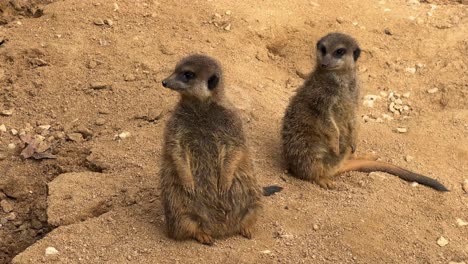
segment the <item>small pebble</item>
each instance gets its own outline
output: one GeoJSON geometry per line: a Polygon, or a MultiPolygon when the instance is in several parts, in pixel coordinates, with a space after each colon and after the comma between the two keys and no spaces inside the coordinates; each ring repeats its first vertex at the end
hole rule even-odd
{"type": "Polygon", "coordinates": [[[459,218],[457,218],[456,221],[457,225],[460,226],[467,226],[468,224],[468,222],[465,221],[459,218]]]}
{"type": "Polygon", "coordinates": [[[84,139],[82,134],[80,133],[70,133],[66,135],[69,140],[75,142],[82,142],[84,139]]]}
{"type": "Polygon", "coordinates": [[[395,105],[396,104],[400,105],[403,104],[402,100],[400,99],[396,99],[395,101],[395,105]]]}
{"type": "Polygon", "coordinates": [[[11,129],[11,131],[10,131],[13,136],[15,136],[19,133],[18,132],[16,129],[11,129]]]}
{"type": "Polygon", "coordinates": [[[113,21],[109,19],[105,19],[104,22],[105,24],[111,27],[113,26],[113,21]]]}
{"type": "Polygon", "coordinates": [[[13,110],[9,109],[7,110],[2,110],[0,113],[1,115],[6,116],[11,116],[13,114],[13,110]]]}
{"type": "Polygon", "coordinates": [[[468,179],[465,179],[462,185],[462,190],[463,188],[464,192],[468,194],[468,179]]]}
{"type": "Polygon", "coordinates": [[[446,246],[449,242],[447,239],[442,236],[437,240],[437,244],[441,247],[442,247],[446,246]]]}
{"type": "Polygon", "coordinates": [[[337,17],[336,20],[339,24],[341,24],[345,22],[345,20],[341,17],[337,17]]]}
{"type": "Polygon", "coordinates": [[[392,120],[395,119],[391,116],[387,114],[382,114],[382,118],[386,120],[392,120]]]}
{"type": "Polygon", "coordinates": [[[319,228],[320,227],[316,224],[315,225],[314,223],[313,228],[316,232],[319,228]]]}
{"type": "Polygon", "coordinates": [[[409,98],[410,96],[410,92],[405,92],[407,93],[403,93],[402,96],[405,98],[409,98]]]}
{"type": "Polygon", "coordinates": [[[56,248],[52,247],[47,247],[45,250],[45,255],[47,256],[51,255],[55,255],[59,253],[59,252],[56,248]]]}
{"type": "Polygon", "coordinates": [[[16,148],[16,144],[14,143],[10,143],[9,145],[8,143],[8,148],[11,149],[15,149],[16,148]]]}
{"type": "Polygon", "coordinates": [[[381,91],[380,94],[382,97],[387,97],[388,95],[388,93],[384,91],[381,91]]]}
{"type": "Polygon", "coordinates": [[[9,213],[9,212],[13,211],[13,206],[10,202],[6,200],[2,200],[0,203],[0,206],[5,213],[9,213]]]}
{"type": "Polygon", "coordinates": [[[15,220],[17,217],[16,213],[14,212],[10,212],[5,218],[6,220],[11,221],[15,220]]]}
{"type": "Polygon", "coordinates": [[[408,162],[412,162],[414,159],[414,157],[409,155],[406,155],[404,158],[405,161],[408,162]]]}
{"type": "Polygon", "coordinates": [[[438,92],[438,88],[430,88],[432,89],[428,89],[427,92],[427,93],[432,94],[438,92]]]}
{"type": "Polygon", "coordinates": [[[263,250],[265,251],[260,251],[260,253],[265,254],[269,254],[272,252],[269,250],[263,250]]]}
{"type": "Polygon", "coordinates": [[[94,24],[100,26],[104,25],[105,24],[103,19],[97,18],[99,19],[94,20],[94,24]]]}
{"type": "Polygon", "coordinates": [[[124,139],[129,137],[131,134],[130,132],[123,132],[118,135],[118,136],[120,139],[124,139]]]}
{"type": "Polygon", "coordinates": [[[113,11],[115,12],[119,11],[119,7],[117,3],[115,3],[113,4],[114,8],[113,11]]]}
{"type": "Polygon", "coordinates": [[[129,82],[134,81],[136,80],[136,76],[133,74],[127,74],[124,76],[124,80],[129,82]]]}
{"type": "Polygon", "coordinates": [[[409,73],[414,74],[416,73],[416,68],[414,67],[409,67],[404,70],[409,73]]]}
{"type": "Polygon", "coordinates": [[[420,184],[416,182],[412,182],[410,185],[411,187],[415,187],[419,185],[420,184]]]}
{"type": "Polygon", "coordinates": [[[52,127],[49,125],[41,125],[37,127],[40,128],[42,130],[48,130],[52,127]]]}
{"type": "Polygon", "coordinates": [[[385,30],[384,28],[384,33],[387,35],[393,35],[393,33],[389,30],[391,29],[386,28],[385,30]]]}
{"type": "Polygon", "coordinates": [[[224,13],[227,15],[231,15],[232,12],[229,10],[224,13]]]}
{"type": "Polygon", "coordinates": [[[0,132],[6,132],[7,130],[6,126],[3,124],[1,124],[0,127],[0,132]]]}
{"type": "Polygon", "coordinates": [[[107,121],[103,118],[98,118],[97,120],[96,118],[95,124],[99,126],[101,126],[105,124],[106,122],[107,121]]]}
{"type": "Polygon", "coordinates": [[[399,127],[400,128],[396,128],[396,131],[399,133],[406,133],[407,132],[407,128],[399,127]]]}
{"type": "Polygon", "coordinates": [[[229,31],[231,30],[231,24],[228,24],[225,28],[224,26],[224,30],[229,31]]]}
{"type": "Polygon", "coordinates": [[[91,83],[90,86],[93,89],[97,90],[108,89],[112,89],[112,86],[109,84],[104,83],[100,82],[93,82],[95,83],[91,83]]]}

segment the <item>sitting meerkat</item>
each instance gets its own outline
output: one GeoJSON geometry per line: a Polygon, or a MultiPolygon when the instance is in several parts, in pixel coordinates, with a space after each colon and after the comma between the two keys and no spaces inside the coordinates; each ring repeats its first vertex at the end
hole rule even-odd
{"type": "Polygon", "coordinates": [[[339,33],[331,33],[320,39],[316,45],[317,53],[317,64],[315,69],[308,77],[292,98],[283,119],[282,135],[283,155],[293,175],[301,179],[312,181],[324,188],[332,188],[334,184],[330,178],[335,175],[347,171],[360,171],[364,172],[381,171],[395,175],[404,180],[419,183],[433,188],[439,191],[449,191],[444,185],[433,179],[384,162],[379,162],[366,157],[359,157],[354,154],[356,148],[358,123],[357,116],[359,93],[359,86],[356,71],[356,64],[361,51],[357,42],[350,36],[339,33]]]}
{"type": "MultiPolygon", "coordinates": [[[[165,128],[160,185],[165,216],[169,237],[179,240],[193,238],[204,244],[212,245],[215,238],[238,234],[250,239],[252,235],[252,231],[260,210],[262,191],[258,184],[253,170],[253,166],[240,118],[237,111],[225,97],[222,68],[215,59],[202,55],[192,55],[181,60],[177,65],[174,72],[162,82],[163,86],[179,93],[181,98],[165,128]]],[[[283,188],[276,186],[264,187],[263,195],[269,195],[283,188]]]]}

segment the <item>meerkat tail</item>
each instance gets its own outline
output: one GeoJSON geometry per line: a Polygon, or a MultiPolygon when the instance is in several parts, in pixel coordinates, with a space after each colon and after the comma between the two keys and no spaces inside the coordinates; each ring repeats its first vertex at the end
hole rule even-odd
{"type": "Polygon", "coordinates": [[[397,176],[401,179],[410,182],[416,182],[423,185],[430,187],[438,191],[445,192],[449,191],[445,186],[436,180],[420,174],[415,173],[405,169],[399,167],[395,165],[383,162],[364,160],[347,160],[340,169],[339,173],[350,171],[371,172],[376,171],[380,171],[388,173],[397,176]]]}
{"type": "Polygon", "coordinates": [[[273,186],[269,186],[263,187],[263,195],[266,196],[270,196],[277,192],[280,192],[284,188],[276,185],[271,185],[273,186]]]}

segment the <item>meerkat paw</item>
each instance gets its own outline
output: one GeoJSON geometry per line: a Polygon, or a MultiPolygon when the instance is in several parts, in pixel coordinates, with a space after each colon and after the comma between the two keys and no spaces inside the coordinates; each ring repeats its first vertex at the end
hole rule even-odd
{"type": "Polygon", "coordinates": [[[252,239],[252,230],[249,228],[245,227],[241,227],[240,234],[244,237],[248,239],[252,239]]]}
{"type": "Polygon", "coordinates": [[[231,181],[227,180],[220,180],[218,184],[218,191],[220,195],[226,195],[228,193],[232,186],[232,179],[231,181]]]}
{"type": "Polygon", "coordinates": [[[200,233],[196,233],[194,237],[197,241],[205,245],[210,245],[210,246],[214,244],[214,238],[209,235],[203,232],[198,232],[200,233]]]}
{"type": "Polygon", "coordinates": [[[340,149],[338,141],[336,144],[332,144],[331,148],[333,153],[338,156],[339,156],[340,152],[340,149]]]}
{"type": "Polygon", "coordinates": [[[195,185],[194,181],[190,181],[192,182],[187,182],[183,184],[183,189],[188,193],[192,195],[195,193],[195,185]]]}
{"type": "Polygon", "coordinates": [[[335,187],[335,183],[331,180],[327,178],[320,178],[315,181],[320,187],[321,187],[325,189],[334,189],[335,187]]]}

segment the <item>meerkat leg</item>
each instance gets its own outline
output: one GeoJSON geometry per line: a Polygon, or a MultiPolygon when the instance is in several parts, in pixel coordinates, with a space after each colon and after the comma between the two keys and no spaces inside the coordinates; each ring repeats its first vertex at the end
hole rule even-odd
{"type": "Polygon", "coordinates": [[[192,237],[201,243],[207,245],[214,245],[214,238],[202,230],[199,223],[195,220],[189,215],[183,215],[180,220],[179,223],[178,233],[184,233],[188,235],[186,236],[192,237]]]}
{"type": "Polygon", "coordinates": [[[246,213],[243,217],[240,224],[240,234],[244,237],[250,239],[252,238],[252,231],[253,227],[257,220],[259,207],[258,205],[254,205],[254,206],[248,209],[246,213]]]}
{"type": "Polygon", "coordinates": [[[314,182],[324,189],[333,189],[335,186],[334,182],[330,179],[330,176],[334,175],[334,173],[329,171],[331,170],[325,166],[321,160],[316,160],[311,162],[308,166],[304,167],[299,171],[298,170],[298,175],[300,175],[305,179],[314,182]]]}
{"type": "Polygon", "coordinates": [[[188,151],[182,149],[181,145],[178,145],[172,154],[172,156],[180,182],[186,192],[191,193],[195,193],[195,184],[193,176],[191,172],[190,163],[190,156],[188,151]]]}
{"type": "Polygon", "coordinates": [[[220,157],[222,158],[221,163],[220,173],[218,181],[218,189],[221,195],[226,193],[230,190],[234,178],[234,174],[240,163],[243,157],[244,152],[240,149],[230,150],[227,154],[225,146],[221,146],[220,157]]]}

